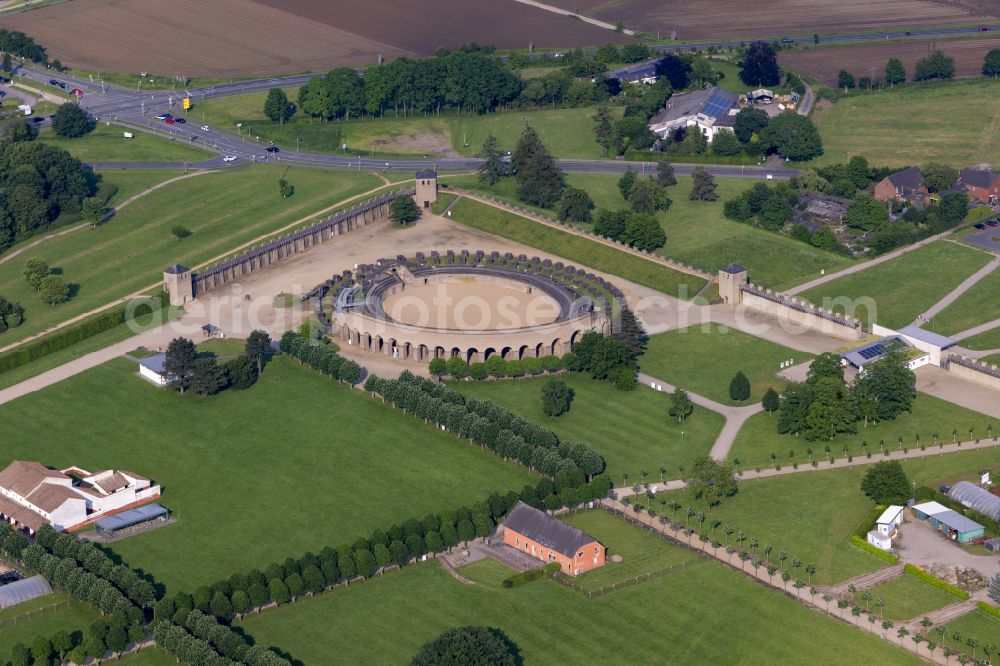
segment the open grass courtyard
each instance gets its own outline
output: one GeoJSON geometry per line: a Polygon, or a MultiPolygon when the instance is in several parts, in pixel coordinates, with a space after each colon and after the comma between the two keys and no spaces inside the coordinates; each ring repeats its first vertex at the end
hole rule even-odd
{"type": "MultiPolygon", "coordinates": [[[[947,623],[946,638],[942,641],[954,649],[961,649],[963,652],[969,650],[965,640],[970,637],[976,638],[981,646],[989,644],[1000,644],[1000,619],[980,610],[977,610],[947,623]],[[961,645],[952,637],[956,632],[963,636],[960,640],[961,645]]],[[[932,630],[930,634],[934,640],[941,640],[939,634],[932,630]]],[[[976,653],[981,655],[981,651],[976,653]]]]}
{"type": "Polygon", "coordinates": [[[715,324],[705,326],[694,326],[650,336],[647,352],[639,358],[640,370],[656,378],[725,404],[738,404],[729,397],[729,383],[738,371],[742,371],[749,379],[751,386],[750,402],[759,401],[770,385],[779,390],[785,381],[775,375],[780,371],[779,363],[793,359],[795,365],[811,360],[812,355],[792,350],[751,335],[715,324]]]}
{"type": "Polygon", "coordinates": [[[642,386],[631,392],[619,391],[609,382],[595,380],[581,373],[568,373],[559,376],[575,392],[570,411],[558,417],[548,417],[542,412],[541,393],[546,378],[503,381],[455,382],[450,386],[470,397],[490,400],[507,407],[524,417],[550,428],[564,440],[585,443],[604,455],[608,474],[616,484],[625,483],[623,474],[629,474],[628,484],[640,482],[642,472],[646,472],[646,480],[659,479],[661,467],[669,479],[678,474],[678,466],[688,466],[695,457],[708,453],[723,424],[721,415],[697,407],[691,417],[680,425],[668,415],[669,397],[642,386]]]}
{"type": "Polygon", "coordinates": [[[57,146],[66,150],[72,155],[84,162],[195,162],[211,158],[215,153],[199,148],[197,142],[187,142],[154,135],[116,125],[109,126],[99,123],[94,130],[83,137],[73,138],[60,137],[50,132],[42,135],[41,140],[48,144],[57,146]],[[125,132],[132,134],[132,138],[125,138],[125,132]]]}
{"type": "Polygon", "coordinates": [[[61,629],[68,632],[83,631],[94,621],[100,618],[100,613],[88,604],[76,600],[67,605],[69,597],[60,591],[0,611],[0,658],[5,663],[11,647],[18,643],[29,646],[36,635],[50,636],[61,629]]]}
{"type": "MultiPolygon", "coordinates": [[[[919,619],[931,612],[959,601],[956,597],[919,579],[915,576],[905,573],[903,575],[868,589],[872,597],[870,608],[881,617],[898,622],[919,619]],[[881,599],[885,605],[880,607],[875,604],[881,599]]],[[[866,602],[861,599],[859,594],[856,604],[864,606],[866,602]]]]}
{"type": "Polygon", "coordinates": [[[842,277],[804,292],[801,297],[823,307],[859,318],[866,327],[875,322],[891,328],[903,327],[913,322],[917,315],[927,310],[992,259],[989,253],[944,240],[940,240],[866,270],[842,277]]]}
{"type": "Polygon", "coordinates": [[[171,592],[191,589],[237,572],[349,540],[400,520],[480,500],[493,491],[520,490],[533,476],[361,393],[331,381],[282,357],[269,364],[260,383],[246,391],[231,391],[209,398],[157,389],[137,377],[134,363],[119,359],[0,407],[0,417],[7,431],[0,467],[15,459],[32,459],[61,469],[74,464],[88,469],[119,468],[135,470],[163,486],[163,501],[178,522],[116,543],[111,548],[130,565],[150,573],[171,592]],[[54,413],[59,413],[59,428],[50,427],[54,413]]]}
{"type": "MultiPolygon", "coordinates": [[[[451,577],[435,562],[421,564],[317,596],[280,609],[248,617],[239,625],[264,645],[279,645],[301,663],[324,663],[332,653],[345,663],[406,664],[423,644],[449,627],[472,624],[500,628],[516,645],[526,664],[689,663],[738,664],[778,664],[857,663],[870,659],[887,664],[917,664],[916,659],[882,641],[808,609],[777,592],[765,589],[722,565],[702,560],[690,566],[592,599],[552,581],[541,580],[508,590],[498,586],[502,567],[494,562],[473,565],[468,573],[480,583],[465,586],[451,577]]],[[[606,532],[593,524],[595,538],[624,543],[617,526],[606,532]]],[[[664,543],[656,549],[679,550],[685,559],[694,554],[664,543]]]]}

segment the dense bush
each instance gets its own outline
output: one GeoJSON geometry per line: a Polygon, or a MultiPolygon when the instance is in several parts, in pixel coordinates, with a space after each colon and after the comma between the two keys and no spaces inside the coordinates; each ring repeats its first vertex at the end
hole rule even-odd
{"type": "Polygon", "coordinates": [[[0,52],[24,58],[36,63],[43,63],[47,61],[44,48],[35,42],[31,37],[20,31],[13,31],[6,29],[0,29],[0,52]]]}
{"type": "Polygon", "coordinates": [[[514,666],[518,663],[512,653],[512,646],[495,630],[474,626],[465,626],[449,629],[433,640],[423,645],[411,662],[409,666],[514,666]]]}

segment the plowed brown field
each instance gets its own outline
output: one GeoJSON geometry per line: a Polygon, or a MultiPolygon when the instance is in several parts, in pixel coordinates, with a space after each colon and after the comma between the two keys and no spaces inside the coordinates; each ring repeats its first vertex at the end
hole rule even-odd
{"type": "Polygon", "coordinates": [[[745,0],[544,0],[550,4],[610,22],[622,21],[629,29],[666,35],[676,29],[678,39],[775,37],[785,35],[810,35],[816,33],[848,32],[918,27],[972,24],[982,21],[993,21],[1000,17],[1000,4],[994,0],[770,0],[764,2],[749,2],[745,0]]]}
{"type": "Polygon", "coordinates": [[[627,40],[626,36],[509,0],[171,0],[74,0],[2,19],[0,25],[28,33],[65,64],[76,68],[134,73],[142,71],[168,76],[235,77],[322,70],[341,65],[361,65],[375,62],[380,53],[387,59],[403,56],[431,55],[436,49],[474,41],[503,48],[527,48],[530,42],[541,48],[563,48],[627,40]]]}

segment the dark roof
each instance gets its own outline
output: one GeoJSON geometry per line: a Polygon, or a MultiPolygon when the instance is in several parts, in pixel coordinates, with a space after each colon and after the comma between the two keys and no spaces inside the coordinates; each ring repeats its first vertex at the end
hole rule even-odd
{"type": "Polygon", "coordinates": [[[155,373],[163,375],[165,372],[165,363],[166,353],[160,353],[155,355],[145,358],[139,360],[139,365],[147,368],[155,373]]]}
{"type": "Polygon", "coordinates": [[[897,188],[910,189],[915,190],[920,188],[923,184],[923,179],[921,171],[918,167],[910,167],[901,171],[892,174],[887,177],[891,184],[897,188]]]}
{"type": "Polygon", "coordinates": [[[504,522],[505,529],[510,529],[520,534],[568,557],[574,557],[581,547],[596,541],[593,537],[570,525],[526,504],[519,502],[511,512],[504,522]]]}
{"type": "Polygon", "coordinates": [[[714,118],[721,118],[727,115],[730,109],[737,104],[739,97],[737,93],[717,88],[713,88],[708,100],[703,104],[698,112],[714,118]]]}
{"type": "Polygon", "coordinates": [[[985,189],[991,187],[996,176],[991,169],[984,169],[973,167],[965,167],[960,173],[959,178],[959,182],[963,184],[985,189]]]}
{"type": "Polygon", "coordinates": [[[419,179],[429,178],[437,178],[437,172],[433,170],[429,169],[424,169],[416,172],[415,177],[419,179]]]}
{"type": "Polygon", "coordinates": [[[720,270],[723,272],[731,274],[737,274],[745,271],[746,269],[743,267],[734,263],[723,266],[720,270]]]}
{"type": "Polygon", "coordinates": [[[202,326],[201,329],[204,332],[209,334],[219,332],[221,329],[213,324],[209,323],[202,326]]]}
{"type": "Polygon", "coordinates": [[[175,263],[164,270],[164,273],[176,275],[191,271],[190,269],[180,264],[175,263]]]}
{"type": "Polygon", "coordinates": [[[644,78],[657,76],[657,67],[666,57],[661,57],[637,63],[617,70],[608,72],[604,75],[608,78],[615,78],[627,80],[638,80],[644,78]]]}
{"type": "Polygon", "coordinates": [[[161,517],[168,517],[168,511],[160,505],[155,503],[131,509],[96,521],[96,527],[106,530],[116,530],[128,527],[161,517]]]}

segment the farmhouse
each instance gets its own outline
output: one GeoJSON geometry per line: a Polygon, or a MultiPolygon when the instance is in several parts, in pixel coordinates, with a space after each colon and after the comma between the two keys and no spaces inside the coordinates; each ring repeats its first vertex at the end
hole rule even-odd
{"type": "Polygon", "coordinates": [[[618,79],[622,83],[637,84],[641,83],[646,84],[651,84],[655,83],[658,77],[658,67],[664,58],[656,58],[633,64],[623,68],[605,73],[605,77],[618,79]]]}
{"type": "Polygon", "coordinates": [[[713,88],[675,95],[668,100],[666,107],[653,116],[649,123],[649,129],[661,137],[666,137],[676,130],[687,127],[697,127],[710,143],[719,130],[724,128],[731,131],[735,121],[735,116],[738,111],[739,94],[713,87],[713,88]]]}
{"type": "Polygon", "coordinates": [[[869,531],[867,541],[871,544],[883,550],[890,550],[893,537],[899,524],[902,520],[903,510],[903,506],[891,505],[885,510],[877,520],[875,530],[869,531]]]}
{"type": "Polygon", "coordinates": [[[606,550],[600,543],[582,531],[520,501],[511,512],[503,524],[503,532],[504,544],[530,555],[544,562],[559,562],[563,574],[576,575],[586,571],[604,566],[606,550]]]}
{"type": "Polygon", "coordinates": [[[911,167],[892,174],[878,182],[874,189],[874,198],[883,202],[895,200],[901,200],[913,203],[922,203],[928,192],[920,169],[916,167],[911,167]]]}
{"type": "Polygon", "coordinates": [[[985,527],[948,508],[937,502],[931,501],[912,506],[914,513],[918,519],[928,521],[932,527],[946,534],[949,539],[964,543],[969,543],[983,538],[985,527]]]}
{"type": "Polygon", "coordinates": [[[150,480],[133,472],[108,470],[92,473],[75,467],[63,471],[53,470],[36,461],[14,461],[0,472],[0,516],[15,526],[35,533],[43,523],[50,523],[56,530],[69,530],[115,512],[141,503],[160,495],[160,487],[151,485],[150,480]]]}
{"type": "Polygon", "coordinates": [[[987,205],[997,205],[1000,201],[1000,174],[995,174],[990,167],[986,166],[965,167],[961,172],[956,185],[957,189],[968,194],[972,203],[987,205]]]}

